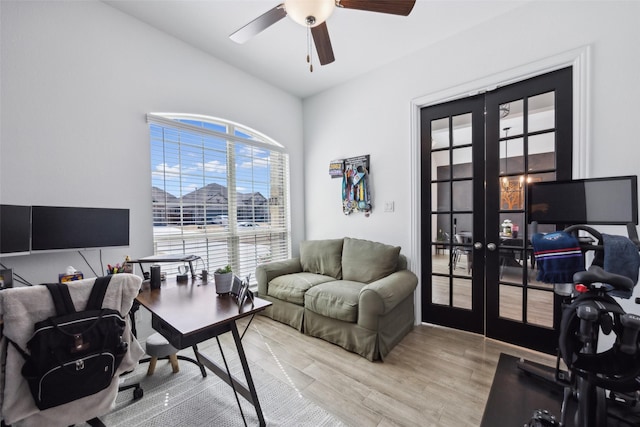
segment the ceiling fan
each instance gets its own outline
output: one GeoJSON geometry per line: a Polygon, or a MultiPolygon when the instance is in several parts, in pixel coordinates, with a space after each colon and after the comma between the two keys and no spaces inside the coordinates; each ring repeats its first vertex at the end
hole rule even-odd
{"type": "MultiPolygon", "coordinates": [[[[321,65],[332,63],[335,59],[327,27],[326,21],[336,8],[352,9],[407,16],[412,10],[416,0],[284,0],[284,3],[278,5],[247,24],[229,36],[231,40],[241,44],[246,42],[250,39],[286,16],[290,17],[296,22],[308,28],[313,38],[318,56],[321,65]]],[[[308,54],[307,61],[311,62],[308,54]]]]}

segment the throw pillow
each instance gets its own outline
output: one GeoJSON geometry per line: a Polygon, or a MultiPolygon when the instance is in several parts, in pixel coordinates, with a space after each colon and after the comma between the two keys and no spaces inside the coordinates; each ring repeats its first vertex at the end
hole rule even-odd
{"type": "Polygon", "coordinates": [[[344,280],[359,281],[365,283],[370,283],[387,276],[396,271],[398,263],[398,259],[401,248],[397,246],[392,246],[380,243],[364,240],[349,238],[345,238],[343,247],[342,258],[342,271],[344,280]]]}
{"type": "Polygon", "coordinates": [[[300,260],[303,271],[330,276],[338,279],[342,279],[342,259],[343,239],[328,239],[326,240],[315,240],[303,241],[300,245],[300,260]]]}

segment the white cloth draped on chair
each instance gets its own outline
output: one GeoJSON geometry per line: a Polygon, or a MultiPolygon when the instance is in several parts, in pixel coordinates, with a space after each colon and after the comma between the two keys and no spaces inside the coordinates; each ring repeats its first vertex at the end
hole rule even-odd
{"type": "MultiPolygon", "coordinates": [[[[103,307],[118,310],[127,321],[124,338],[129,344],[128,351],[120,365],[109,387],[93,395],[62,405],[41,411],[36,406],[26,381],[20,373],[25,360],[12,345],[7,345],[7,337],[24,349],[33,332],[35,323],[55,315],[55,306],[46,286],[21,287],[6,289],[0,292],[0,315],[3,321],[2,342],[2,363],[5,368],[0,378],[0,393],[3,420],[7,424],[17,423],[21,426],[66,426],[80,423],[105,414],[113,408],[118,391],[119,375],[134,368],[145,352],[132,334],[128,313],[141,286],[141,280],[138,276],[123,273],[112,276],[103,301],[103,307]]],[[[70,294],[77,310],[81,310],[85,307],[95,278],[68,282],[70,294]]]]}

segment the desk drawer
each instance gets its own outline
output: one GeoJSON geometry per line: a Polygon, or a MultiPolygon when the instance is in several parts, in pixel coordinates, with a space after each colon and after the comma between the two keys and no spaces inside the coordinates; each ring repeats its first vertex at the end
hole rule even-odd
{"type": "Polygon", "coordinates": [[[152,328],[158,332],[168,340],[170,344],[178,349],[182,349],[187,348],[227,332],[231,331],[231,322],[220,325],[211,326],[192,333],[186,334],[181,333],[168,323],[154,314],[152,314],[152,328]]]}

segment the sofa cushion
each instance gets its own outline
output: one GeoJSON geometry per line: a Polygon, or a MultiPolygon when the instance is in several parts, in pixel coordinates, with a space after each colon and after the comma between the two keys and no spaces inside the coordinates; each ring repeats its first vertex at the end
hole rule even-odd
{"type": "Polygon", "coordinates": [[[372,282],[387,276],[396,271],[398,263],[398,259],[401,248],[371,241],[349,238],[345,238],[342,253],[342,276],[344,280],[353,280],[368,283],[372,282]]]}
{"type": "Polygon", "coordinates": [[[329,239],[325,240],[312,240],[300,242],[300,261],[303,271],[313,273],[330,276],[336,279],[342,279],[342,261],[343,239],[329,239]]]}
{"type": "Polygon", "coordinates": [[[328,282],[316,285],[307,291],[304,297],[304,302],[305,308],[323,316],[343,321],[354,323],[357,321],[358,309],[358,304],[360,291],[366,284],[354,281],[341,280],[328,282]]]}
{"type": "Polygon", "coordinates": [[[268,285],[268,290],[267,294],[272,297],[295,304],[303,305],[305,292],[313,286],[322,283],[334,280],[332,277],[311,273],[303,272],[301,273],[287,274],[279,276],[270,281],[268,285]]]}

